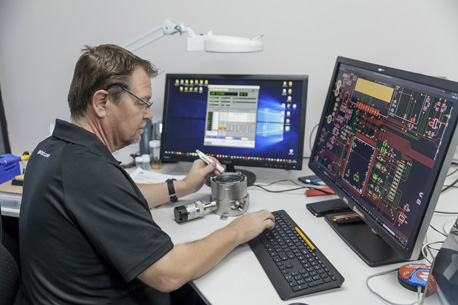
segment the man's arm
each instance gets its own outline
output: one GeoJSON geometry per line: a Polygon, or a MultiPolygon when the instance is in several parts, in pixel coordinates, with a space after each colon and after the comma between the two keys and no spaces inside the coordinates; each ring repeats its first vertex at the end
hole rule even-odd
{"type": "MultiPolygon", "coordinates": [[[[179,198],[198,191],[209,177],[220,173],[216,171],[216,164],[215,162],[208,165],[203,161],[199,159],[195,160],[191,169],[187,176],[182,180],[173,181],[175,190],[179,198]]],[[[144,197],[146,198],[150,209],[157,206],[164,204],[170,201],[167,185],[166,183],[160,183],[156,184],[137,184],[144,197]]]]}
{"type": "Polygon", "coordinates": [[[215,266],[231,251],[237,246],[250,240],[258,235],[266,229],[272,229],[274,226],[274,216],[266,210],[246,214],[234,220],[228,226],[216,231],[205,238],[194,242],[176,245],[173,249],[143,272],[137,277],[142,281],[148,285],[160,291],[166,292],[176,290],[184,284],[203,275],[215,266]]]}

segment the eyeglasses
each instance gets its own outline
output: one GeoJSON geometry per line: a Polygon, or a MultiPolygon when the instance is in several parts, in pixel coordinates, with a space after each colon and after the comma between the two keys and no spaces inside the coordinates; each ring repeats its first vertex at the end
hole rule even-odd
{"type": "Polygon", "coordinates": [[[149,103],[146,102],[124,87],[118,84],[115,84],[124,91],[135,97],[137,99],[142,102],[142,112],[146,112],[153,104],[153,101],[152,101],[149,103]]]}

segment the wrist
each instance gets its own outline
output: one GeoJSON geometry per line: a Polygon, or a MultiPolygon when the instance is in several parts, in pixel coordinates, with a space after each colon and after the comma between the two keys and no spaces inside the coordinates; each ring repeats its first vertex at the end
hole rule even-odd
{"type": "Polygon", "coordinates": [[[166,182],[168,190],[169,196],[170,201],[172,202],[176,202],[178,201],[178,197],[177,192],[175,188],[175,183],[176,179],[167,179],[166,182]]]}
{"type": "Polygon", "coordinates": [[[182,180],[174,180],[174,185],[175,191],[178,197],[180,198],[185,196],[189,194],[186,190],[186,183],[182,180]]]}
{"type": "Polygon", "coordinates": [[[234,242],[235,246],[237,246],[243,243],[244,243],[243,237],[244,235],[236,221],[236,222],[233,221],[224,228],[226,237],[230,239],[233,244],[234,242]]]}

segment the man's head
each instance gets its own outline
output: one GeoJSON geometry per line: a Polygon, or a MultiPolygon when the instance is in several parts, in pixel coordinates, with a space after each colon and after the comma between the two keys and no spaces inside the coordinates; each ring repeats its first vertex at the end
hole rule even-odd
{"type": "Polygon", "coordinates": [[[131,144],[139,142],[141,134],[146,126],[147,121],[152,119],[151,102],[151,77],[156,76],[158,72],[149,61],[143,59],[120,47],[113,45],[103,45],[95,47],[86,47],[76,65],[73,79],[70,89],[68,99],[72,120],[77,124],[97,135],[100,139],[112,152],[131,144]]]}
{"type": "Polygon", "coordinates": [[[85,114],[95,92],[99,90],[107,90],[111,94],[115,101],[120,101],[120,96],[127,92],[121,88],[130,90],[131,86],[131,78],[134,71],[137,67],[143,69],[150,78],[157,75],[157,70],[150,62],[139,57],[119,46],[107,44],[94,47],[86,46],[76,65],[73,78],[68,95],[68,101],[72,118],[76,119],[81,117],[85,114]]]}

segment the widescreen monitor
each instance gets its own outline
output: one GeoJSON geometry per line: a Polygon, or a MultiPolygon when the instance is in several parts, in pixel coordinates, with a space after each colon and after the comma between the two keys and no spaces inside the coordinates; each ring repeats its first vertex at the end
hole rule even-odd
{"type": "Polygon", "coordinates": [[[330,214],[326,218],[336,231],[365,262],[372,266],[419,258],[423,242],[457,144],[458,84],[454,82],[346,58],[338,57],[336,63],[308,166],[354,211],[360,215],[364,222],[352,225],[334,225],[330,214]]]}
{"type": "MultiPolygon", "coordinates": [[[[302,170],[305,118],[308,77],[304,75],[231,75],[209,74],[166,74],[165,96],[161,142],[161,160],[166,161],[194,161],[197,157],[196,149],[218,159],[229,172],[237,170],[235,166],[263,167],[290,170],[302,170]]],[[[247,176],[249,186],[254,182],[255,176],[251,171],[243,171],[247,176]]]]}

